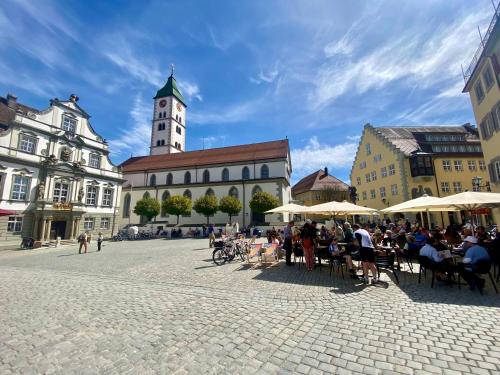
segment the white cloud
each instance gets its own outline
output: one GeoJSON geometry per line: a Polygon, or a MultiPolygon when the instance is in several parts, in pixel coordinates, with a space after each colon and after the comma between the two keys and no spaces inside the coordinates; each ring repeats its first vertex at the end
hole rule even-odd
{"type": "Polygon", "coordinates": [[[195,99],[199,100],[200,102],[203,101],[198,85],[196,83],[192,83],[184,80],[177,80],[177,82],[181,91],[183,95],[187,96],[190,100],[195,99]]]}
{"type": "Polygon", "coordinates": [[[198,124],[218,124],[235,123],[240,122],[249,118],[253,114],[254,114],[259,104],[256,102],[246,102],[238,104],[231,107],[227,107],[224,111],[204,112],[193,112],[188,116],[190,122],[198,124]]]}
{"type": "Polygon", "coordinates": [[[225,145],[226,138],[225,134],[220,136],[214,136],[202,137],[200,138],[202,149],[204,149],[216,147],[224,147],[225,145]]]}
{"type": "Polygon", "coordinates": [[[274,64],[274,66],[266,71],[265,72],[262,68],[260,71],[257,76],[258,77],[249,77],[250,82],[251,82],[258,85],[264,82],[267,83],[273,83],[279,75],[280,72],[279,67],[279,61],[274,64]]]}
{"type": "MultiPolygon", "coordinates": [[[[405,32],[389,41],[385,40],[383,45],[375,46],[369,53],[349,59],[332,59],[322,65],[312,81],[315,86],[314,90],[309,96],[310,103],[313,108],[322,107],[334,101],[346,93],[357,94],[362,94],[370,90],[379,89],[396,80],[406,79],[420,88],[425,88],[437,85],[457,77],[460,70],[460,63],[469,57],[470,51],[474,51],[478,42],[476,35],[470,32],[479,24],[483,24],[491,16],[491,12],[485,10],[474,12],[444,27],[437,27],[429,38],[429,31],[412,28],[407,28],[405,32]]],[[[348,52],[348,42],[343,39],[335,45],[327,45],[325,51],[330,53],[343,51],[348,52]]]]}
{"type": "Polygon", "coordinates": [[[304,148],[291,149],[291,156],[294,173],[301,176],[314,171],[326,167],[324,166],[342,169],[343,168],[350,168],[354,159],[358,144],[357,142],[350,142],[334,145],[321,144],[316,136],[312,136],[304,148]]]}
{"type": "Polygon", "coordinates": [[[356,135],[354,136],[346,136],[347,139],[353,141],[359,141],[361,137],[360,135],[356,135]]]}
{"type": "Polygon", "coordinates": [[[151,104],[145,104],[140,95],[136,95],[133,106],[129,114],[132,121],[132,125],[125,129],[121,129],[118,134],[117,138],[109,140],[110,148],[110,152],[115,156],[119,156],[123,159],[127,158],[131,155],[137,156],[149,154],[149,149],[151,137],[151,104]]]}

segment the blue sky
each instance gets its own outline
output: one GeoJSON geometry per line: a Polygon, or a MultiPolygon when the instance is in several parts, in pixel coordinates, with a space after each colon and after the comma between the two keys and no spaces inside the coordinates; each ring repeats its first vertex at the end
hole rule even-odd
{"type": "Polygon", "coordinates": [[[340,1],[326,0],[184,1],[108,1],[2,0],[0,4],[0,95],[15,93],[21,102],[39,108],[46,107],[50,98],[67,98],[72,92],[80,96],[80,105],[92,115],[91,124],[110,143],[112,160],[118,163],[133,155],[148,154],[153,96],[169,75],[170,64],[175,63],[175,75],[188,104],[187,123],[187,150],[288,138],[291,145],[294,181],[326,165],[333,174],[347,181],[363,124],[385,125],[454,124],[474,121],[468,95],[460,93],[463,87],[460,64],[468,64],[479,43],[477,28],[486,29],[494,12],[490,0],[340,1]]]}

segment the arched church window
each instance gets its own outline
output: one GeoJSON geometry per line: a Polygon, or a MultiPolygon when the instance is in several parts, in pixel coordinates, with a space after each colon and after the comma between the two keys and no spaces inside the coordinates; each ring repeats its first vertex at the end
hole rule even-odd
{"type": "Polygon", "coordinates": [[[252,195],[253,197],[256,193],[261,192],[262,192],[262,190],[260,186],[256,185],[252,190],[252,195]]]}
{"type": "Polygon", "coordinates": [[[149,192],[146,191],[143,195],[143,199],[148,198],[150,198],[150,196],[149,192]]]}
{"type": "Polygon", "coordinates": [[[179,117],[179,123],[182,123],[182,117],[179,117]]]}
{"type": "Polygon", "coordinates": [[[222,181],[228,181],[229,179],[229,172],[227,168],[224,168],[222,172],[222,181]]]}
{"type": "Polygon", "coordinates": [[[161,119],[162,117],[162,112],[159,112],[158,117],[159,118],[161,119]]]}
{"type": "Polygon", "coordinates": [[[150,183],[149,185],[153,187],[156,186],[156,174],[155,176],[154,174],[150,176],[150,183]]]}
{"type": "Polygon", "coordinates": [[[164,111],[163,114],[163,118],[166,118],[166,111],[164,111]]]}
{"type": "MultiPolygon", "coordinates": [[[[162,195],[162,202],[164,202],[166,200],[170,197],[170,195],[169,191],[165,191],[162,195]]],[[[163,203],[162,205],[161,212],[161,216],[164,217],[168,216],[168,215],[163,206],[163,203]]]]}
{"type": "Polygon", "coordinates": [[[162,146],[165,145],[165,140],[163,139],[162,138],[161,143],[162,146]]]}
{"type": "Polygon", "coordinates": [[[177,114],[175,118],[176,120],[177,122],[178,120],[178,116],[177,114]]]}
{"type": "Polygon", "coordinates": [[[243,180],[247,180],[250,179],[250,173],[249,168],[245,166],[242,170],[242,178],[243,180]]]}
{"type": "Polygon", "coordinates": [[[192,195],[189,189],[188,189],[184,191],[183,196],[188,198],[191,199],[192,199],[192,195]]]}
{"type": "Polygon", "coordinates": [[[206,191],[205,195],[209,196],[213,196],[215,195],[214,191],[210,188],[206,191]]]}
{"type": "Polygon", "coordinates": [[[173,177],[172,173],[168,173],[166,179],[166,185],[172,185],[173,183],[173,177]]]}
{"type": "Polygon", "coordinates": [[[208,170],[205,170],[203,173],[203,183],[209,183],[210,181],[210,174],[208,170]]]}
{"type": "Polygon", "coordinates": [[[184,180],[184,184],[190,184],[191,182],[191,174],[189,171],[185,173],[184,180]]]}
{"type": "Polygon", "coordinates": [[[267,165],[263,165],[261,168],[261,179],[265,179],[269,178],[269,169],[267,165]]]}
{"type": "Polygon", "coordinates": [[[239,196],[238,189],[234,186],[230,188],[229,192],[229,196],[233,197],[237,199],[238,199],[238,194],[239,196]]]}
{"type": "Polygon", "coordinates": [[[129,217],[130,215],[131,197],[132,196],[128,193],[127,193],[124,198],[124,202],[123,217],[129,217]]]}

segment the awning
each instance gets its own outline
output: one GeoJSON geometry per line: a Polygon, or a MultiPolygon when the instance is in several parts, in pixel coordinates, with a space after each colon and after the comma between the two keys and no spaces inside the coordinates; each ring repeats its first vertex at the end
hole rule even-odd
{"type": "Polygon", "coordinates": [[[15,215],[16,213],[17,212],[9,210],[1,209],[0,210],[0,216],[4,216],[15,215]]]}

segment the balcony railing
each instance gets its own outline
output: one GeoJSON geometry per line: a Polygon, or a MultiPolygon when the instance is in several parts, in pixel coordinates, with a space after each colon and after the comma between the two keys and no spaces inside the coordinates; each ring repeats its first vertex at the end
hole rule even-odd
{"type": "Polygon", "coordinates": [[[479,35],[481,36],[481,42],[474,55],[471,62],[468,67],[464,72],[462,68],[464,82],[467,83],[479,61],[485,46],[497,21],[500,16],[500,1],[495,7],[495,11],[494,15],[484,36],[479,35]]]}

